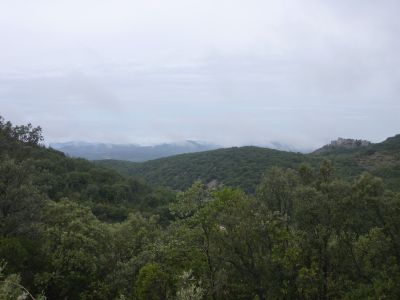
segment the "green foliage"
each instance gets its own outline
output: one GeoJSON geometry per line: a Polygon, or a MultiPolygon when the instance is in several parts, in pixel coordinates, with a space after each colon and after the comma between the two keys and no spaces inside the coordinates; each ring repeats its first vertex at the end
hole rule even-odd
{"type": "Polygon", "coordinates": [[[259,200],[265,203],[270,210],[275,211],[279,211],[285,215],[291,215],[292,211],[293,204],[292,202],[294,189],[298,183],[299,179],[297,174],[292,170],[287,170],[285,171],[276,167],[273,167],[266,172],[261,180],[260,184],[257,190],[257,196],[259,200]]]}
{"type": "Polygon", "coordinates": [[[20,275],[16,274],[4,275],[4,270],[7,265],[4,261],[0,261],[0,299],[5,300],[16,300],[14,299],[21,300],[27,299],[34,300],[46,300],[45,296],[41,294],[35,297],[21,284],[21,279],[20,275]]]}
{"type": "Polygon", "coordinates": [[[135,286],[137,298],[139,300],[160,300],[167,299],[168,276],[161,268],[158,264],[154,263],[148,263],[140,269],[140,270],[135,286]]]}
{"type": "Polygon", "coordinates": [[[48,269],[38,275],[36,279],[40,286],[47,290],[49,295],[58,295],[58,297],[86,298],[99,299],[105,297],[96,297],[96,279],[101,278],[102,268],[107,263],[108,246],[106,242],[109,238],[105,225],[99,222],[91,212],[89,208],[83,207],[66,199],[58,203],[49,203],[44,211],[43,221],[43,231],[42,231],[44,242],[42,246],[42,251],[48,254],[48,269]]]}
{"type": "Polygon", "coordinates": [[[178,193],[175,201],[170,204],[170,210],[173,216],[175,216],[181,219],[186,219],[192,216],[201,208],[205,206],[210,199],[209,191],[207,189],[201,181],[196,181],[187,191],[178,193]]]}
{"type": "MultiPolygon", "coordinates": [[[[11,209],[22,209],[17,207],[9,208],[6,199],[12,205],[18,205],[13,199],[17,197],[26,199],[18,202],[19,206],[31,207],[30,216],[20,217],[18,219],[28,219],[37,215],[35,207],[39,205],[40,198],[49,198],[56,201],[62,198],[67,198],[82,203],[93,208],[93,212],[99,213],[99,217],[105,221],[121,221],[131,212],[139,210],[150,215],[157,209],[165,223],[169,219],[168,203],[175,196],[166,189],[151,187],[142,181],[122,176],[116,172],[102,167],[97,167],[83,159],[73,159],[66,157],[63,153],[43,147],[38,144],[42,139],[40,126],[35,128],[31,125],[23,126],[14,126],[0,118],[0,198],[6,194],[7,198],[0,203],[0,217],[4,218],[0,224],[6,230],[16,230],[15,224],[11,224],[12,220],[7,221],[9,225],[5,224],[7,216],[4,215],[11,209]]],[[[17,216],[13,211],[12,215],[17,216]]]]}
{"type": "Polygon", "coordinates": [[[175,158],[162,167],[163,159],[149,165],[165,168],[160,174],[171,171],[171,176],[163,179],[177,186],[189,186],[186,190],[175,194],[164,189],[151,187],[143,182],[94,165],[86,160],[68,158],[56,151],[40,146],[40,128],[15,126],[0,119],[0,258],[7,261],[7,268],[0,267],[0,299],[64,299],[214,299],[397,299],[400,291],[400,194],[388,189],[387,178],[381,179],[363,171],[351,180],[366,164],[365,157],[369,156],[368,165],[383,151],[392,155],[398,144],[398,137],[364,150],[334,151],[306,156],[250,148],[221,150],[202,154],[200,161],[197,154],[180,156],[182,167],[175,167],[175,158]],[[208,183],[215,179],[226,184],[204,184],[196,178],[202,178],[208,183]],[[358,158],[357,168],[347,161],[358,158]],[[245,187],[249,193],[229,186],[245,187]],[[255,186],[255,178],[260,178],[259,186],[255,186]],[[296,165],[296,170],[285,167],[296,165]],[[250,169],[241,169],[246,163],[250,169]],[[261,157],[265,152],[271,157],[261,157]],[[239,157],[236,165],[232,163],[239,157]]]}
{"type": "Polygon", "coordinates": [[[211,233],[213,242],[216,248],[217,261],[222,261],[224,268],[231,270],[227,287],[232,290],[231,298],[236,294],[243,294],[243,298],[250,294],[257,295],[260,299],[281,298],[287,295],[294,296],[289,279],[285,280],[285,276],[292,272],[291,267],[287,267],[285,261],[290,260],[289,256],[296,251],[290,243],[290,233],[287,228],[281,214],[275,214],[260,203],[238,191],[224,190],[215,195],[216,199],[209,208],[212,217],[207,221],[214,225],[211,233]],[[242,286],[240,290],[236,290],[240,282],[242,286]]]}
{"type": "Polygon", "coordinates": [[[288,168],[297,169],[302,169],[303,180],[312,180],[316,174],[306,173],[311,170],[305,166],[317,167],[324,164],[321,172],[329,166],[328,160],[334,167],[335,173],[325,174],[326,176],[333,175],[349,180],[353,180],[365,171],[385,179],[385,185],[392,190],[400,191],[400,187],[398,183],[400,179],[400,134],[381,143],[371,145],[367,147],[361,147],[354,149],[345,149],[338,147],[327,151],[304,154],[281,151],[257,147],[246,147],[221,149],[197,153],[193,153],[173,156],[140,163],[136,163],[112,160],[97,161],[96,164],[114,169],[125,175],[129,175],[146,179],[150,183],[169,187],[175,190],[184,190],[191,186],[197,179],[207,184],[216,181],[230,187],[239,188],[248,193],[254,193],[262,177],[265,170],[275,166],[284,169],[288,168]]]}
{"type": "Polygon", "coordinates": [[[27,234],[34,230],[34,224],[40,216],[40,211],[45,199],[38,191],[36,187],[32,184],[29,172],[29,165],[21,163],[17,163],[13,160],[6,157],[0,161],[0,234],[7,236],[24,233],[27,234]]]}
{"type": "Polygon", "coordinates": [[[0,139],[2,142],[11,141],[16,141],[25,143],[29,145],[37,145],[43,141],[42,131],[41,127],[33,127],[32,124],[17,126],[13,126],[11,122],[8,121],[6,122],[3,117],[0,116],[0,139]]]}
{"type": "Polygon", "coordinates": [[[169,187],[176,190],[183,190],[189,188],[196,180],[200,180],[205,183],[215,182],[224,184],[231,187],[240,188],[247,192],[254,192],[259,181],[264,171],[273,166],[279,166],[283,168],[294,167],[308,159],[302,154],[281,151],[257,147],[235,147],[233,148],[221,149],[196,153],[185,154],[153,160],[142,163],[137,163],[113,161],[97,161],[96,164],[113,168],[119,171],[123,174],[138,177],[142,177],[150,183],[169,187]]]}
{"type": "Polygon", "coordinates": [[[195,278],[193,277],[192,272],[193,271],[188,271],[187,273],[185,270],[179,278],[179,287],[178,285],[179,290],[177,292],[176,296],[176,300],[199,300],[203,299],[204,294],[204,290],[201,286],[201,282],[197,282],[195,278]]]}

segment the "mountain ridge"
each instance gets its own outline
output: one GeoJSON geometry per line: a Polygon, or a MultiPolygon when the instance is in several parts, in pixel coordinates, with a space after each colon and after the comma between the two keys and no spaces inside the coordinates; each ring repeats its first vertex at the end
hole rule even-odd
{"type": "Polygon", "coordinates": [[[178,154],[206,151],[219,148],[218,145],[192,140],[186,140],[186,141],[174,143],[166,143],[151,145],[129,144],[98,143],[73,141],[60,143],[49,143],[50,147],[63,152],[72,157],[78,157],[92,160],[111,159],[128,160],[126,161],[140,162],[178,154]]]}
{"type": "Polygon", "coordinates": [[[181,154],[140,163],[134,163],[113,160],[97,161],[100,165],[112,168],[124,174],[143,178],[152,184],[163,185],[178,190],[184,189],[191,185],[194,181],[199,179],[206,183],[214,180],[232,187],[238,187],[248,192],[253,192],[265,170],[274,166],[285,168],[298,168],[303,162],[317,167],[324,160],[331,160],[336,170],[337,174],[350,179],[355,177],[364,172],[369,172],[386,180],[386,184],[392,189],[399,190],[400,174],[400,134],[378,143],[371,143],[362,147],[348,148],[339,147],[333,148],[329,151],[315,152],[307,154],[297,153],[253,146],[224,148],[196,153],[181,154]]]}
{"type": "Polygon", "coordinates": [[[353,149],[358,148],[367,147],[373,144],[370,141],[361,139],[343,138],[340,137],[335,140],[334,140],[320,148],[316,149],[318,150],[313,151],[313,153],[319,153],[329,151],[333,149],[339,149],[337,148],[348,149],[353,149]]]}

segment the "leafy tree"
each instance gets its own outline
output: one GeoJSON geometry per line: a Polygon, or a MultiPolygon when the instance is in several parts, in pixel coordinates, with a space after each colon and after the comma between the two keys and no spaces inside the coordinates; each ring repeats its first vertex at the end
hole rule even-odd
{"type": "Polygon", "coordinates": [[[18,234],[25,234],[32,233],[35,227],[35,223],[40,217],[40,212],[44,202],[44,198],[32,184],[29,174],[29,166],[15,163],[12,159],[6,158],[0,161],[0,234],[4,236],[10,236],[18,234]]]}
{"type": "Polygon", "coordinates": [[[36,279],[38,285],[46,291],[46,294],[53,298],[62,298],[66,297],[76,299],[82,298],[91,299],[107,299],[107,286],[100,282],[107,272],[103,268],[108,260],[109,248],[108,242],[110,237],[106,227],[97,220],[88,208],[81,206],[66,199],[58,203],[49,202],[44,211],[43,220],[43,237],[44,241],[42,250],[47,256],[48,261],[46,270],[39,274],[36,279]]]}
{"type": "Polygon", "coordinates": [[[309,185],[313,183],[315,179],[315,176],[314,171],[311,165],[310,164],[302,163],[299,167],[299,171],[298,171],[301,182],[304,185],[309,185]]]}
{"type": "Polygon", "coordinates": [[[237,280],[236,284],[244,289],[239,290],[232,285],[230,287],[232,293],[230,297],[242,293],[242,298],[247,298],[249,294],[264,299],[290,297],[295,297],[295,292],[292,288],[292,263],[296,258],[295,244],[290,244],[290,234],[287,230],[284,220],[281,215],[272,212],[252,199],[247,197],[239,191],[224,190],[216,194],[216,200],[209,206],[218,213],[213,216],[214,232],[214,241],[219,250],[219,258],[233,271],[230,275],[230,281],[237,280]]]}
{"type": "Polygon", "coordinates": [[[39,295],[35,297],[21,284],[21,279],[20,275],[16,274],[7,275],[7,276],[3,273],[5,268],[7,264],[3,260],[0,263],[0,299],[9,300],[15,300],[13,299],[22,300],[26,299],[37,300],[44,300],[47,298],[42,295],[39,295]]]}
{"type": "Polygon", "coordinates": [[[153,248],[160,235],[160,227],[158,224],[158,218],[152,217],[148,219],[143,217],[139,214],[130,214],[126,221],[109,226],[110,233],[109,246],[110,256],[105,264],[107,265],[108,273],[105,280],[110,284],[111,294],[116,295],[122,294],[127,297],[135,297],[134,284],[138,278],[139,271],[150,261],[154,260],[155,257],[153,248]]]}
{"type": "Polygon", "coordinates": [[[204,184],[200,181],[196,181],[189,189],[184,192],[179,192],[177,195],[176,200],[170,204],[170,210],[173,215],[181,219],[185,219],[190,217],[194,215],[200,208],[204,207],[207,202],[210,201],[210,197],[209,192],[204,184]]]}
{"type": "Polygon", "coordinates": [[[199,300],[203,299],[204,294],[204,290],[201,286],[201,282],[198,282],[193,276],[192,271],[184,271],[180,277],[179,278],[179,289],[177,293],[176,298],[178,300],[199,300]]]}
{"type": "Polygon", "coordinates": [[[273,167],[267,171],[262,179],[260,184],[257,190],[257,197],[263,202],[267,205],[267,207],[273,211],[277,211],[281,212],[284,216],[290,216],[292,212],[293,203],[293,193],[298,183],[298,177],[296,173],[292,170],[287,170],[285,171],[277,167],[273,167]]]}
{"type": "Polygon", "coordinates": [[[160,300],[167,299],[168,276],[161,268],[158,264],[154,263],[149,263],[144,266],[140,270],[138,278],[135,284],[136,293],[138,300],[160,300]]]}

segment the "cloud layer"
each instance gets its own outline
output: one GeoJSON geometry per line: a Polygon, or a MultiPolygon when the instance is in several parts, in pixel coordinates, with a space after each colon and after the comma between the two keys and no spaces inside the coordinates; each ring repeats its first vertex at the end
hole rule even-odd
{"type": "Polygon", "coordinates": [[[396,13],[400,10],[399,1],[319,1],[315,0],[291,1],[212,1],[157,0],[141,1],[39,1],[4,0],[0,5],[0,96],[1,114],[17,123],[32,122],[43,126],[48,141],[82,140],[110,142],[153,142],[198,139],[226,145],[261,144],[277,141],[305,148],[316,147],[338,136],[364,138],[377,141],[400,132],[400,55],[400,22],[396,13]]]}

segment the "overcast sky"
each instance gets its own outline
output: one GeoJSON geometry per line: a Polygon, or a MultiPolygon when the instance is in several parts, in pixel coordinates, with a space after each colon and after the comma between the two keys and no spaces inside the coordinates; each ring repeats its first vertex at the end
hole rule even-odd
{"type": "Polygon", "coordinates": [[[316,147],[340,136],[380,141],[400,132],[400,1],[370,0],[240,0],[139,0],[92,0],[0,0],[0,114],[17,124],[30,122],[43,127],[47,142],[77,140],[123,143],[149,143],[195,139],[224,145],[265,144],[276,141],[302,148],[316,147]]]}

